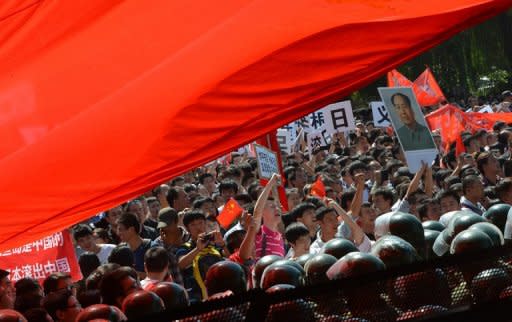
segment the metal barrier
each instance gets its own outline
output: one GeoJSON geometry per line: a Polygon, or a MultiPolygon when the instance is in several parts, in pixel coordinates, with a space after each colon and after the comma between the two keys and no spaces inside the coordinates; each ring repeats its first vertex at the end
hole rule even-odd
{"type": "Polygon", "coordinates": [[[143,321],[276,321],[280,322],[289,321],[299,322],[306,321],[443,321],[512,321],[512,264],[512,246],[509,245],[482,253],[471,253],[445,257],[426,262],[421,262],[363,276],[338,280],[322,285],[315,285],[268,294],[261,290],[252,290],[240,296],[233,296],[204,302],[180,311],[170,311],[147,317],[143,321]]]}

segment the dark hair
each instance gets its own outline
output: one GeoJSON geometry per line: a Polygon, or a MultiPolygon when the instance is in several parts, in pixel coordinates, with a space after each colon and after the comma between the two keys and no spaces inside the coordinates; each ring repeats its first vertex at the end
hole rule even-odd
{"type": "Polygon", "coordinates": [[[309,231],[307,227],[304,224],[300,223],[292,223],[286,228],[285,232],[285,236],[286,240],[290,243],[295,243],[300,237],[305,236],[309,236],[309,231]]]}
{"type": "Polygon", "coordinates": [[[204,173],[199,176],[198,180],[200,184],[204,184],[205,179],[210,177],[213,178],[215,177],[210,173],[204,173]]]}
{"type": "Polygon", "coordinates": [[[469,175],[465,177],[464,178],[462,181],[462,190],[463,194],[466,194],[468,189],[472,187],[474,184],[480,181],[479,177],[475,175],[469,175]]]}
{"type": "Polygon", "coordinates": [[[59,289],[57,289],[59,281],[67,279],[70,279],[71,277],[69,274],[60,272],[55,272],[57,273],[53,273],[46,277],[44,281],[43,280],[43,285],[44,293],[47,295],[53,292],[55,292],[59,289]]]}
{"type": "Polygon", "coordinates": [[[81,254],[78,261],[79,263],[80,269],[84,279],[85,279],[95,270],[101,265],[100,261],[98,257],[95,253],[91,252],[86,252],[81,254]]]}
{"type": "Polygon", "coordinates": [[[184,214],[183,219],[183,224],[187,229],[189,225],[189,224],[194,221],[197,220],[202,220],[206,221],[206,217],[204,213],[202,211],[198,210],[194,210],[184,214]]]}
{"type": "Polygon", "coordinates": [[[341,200],[341,207],[346,210],[348,210],[348,203],[352,201],[355,195],[356,191],[355,189],[351,188],[342,193],[341,200]]]}
{"type": "Polygon", "coordinates": [[[162,272],[168,267],[169,263],[169,256],[166,250],[162,247],[155,247],[147,250],[144,256],[144,260],[145,266],[147,271],[157,273],[162,272]]]}
{"type": "Polygon", "coordinates": [[[368,166],[364,163],[360,161],[355,161],[351,163],[348,168],[349,174],[352,176],[354,176],[355,171],[360,170],[368,171],[368,166]]]}
{"type": "Polygon", "coordinates": [[[251,183],[247,189],[247,191],[252,200],[257,200],[259,195],[258,196],[258,191],[261,187],[260,183],[258,181],[254,181],[256,182],[251,183]]]}
{"type": "Polygon", "coordinates": [[[106,274],[120,267],[120,265],[115,263],[107,263],[109,264],[104,264],[99,267],[93,272],[92,272],[86,280],[86,290],[94,290],[98,289],[99,290],[100,285],[105,274],[106,274]]]}
{"type": "Polygon", "coordinates": [[[48,314],[46,310],[40,307],[33,307],[33,308],[27,310],[27,311],[23,312],[16,309],[16,311],[21,312],[26,319],[31,322],[46,322],[47,320],[46,318],[48,314]]]}
{"type": "Polygon", "coordinates": [[[336,211],[334,208],[328,207],[323,207],[318,209],[317,208],[316,215],[316,219],[317,221],[321,221],[324,219],[325,215],[332,212],[336,213],[336,211]]]}
{"type": "Polygon", "coordinates": [[[476,161],[477,163],[477,167],[479,171],[482,175],[484,175],[483,168],[488,162],[490,157],[492,156],[492,154],[488,152],[484,152],[479,154],[476,161]]]}
{"type": "Polygon", "coordinates": [[[458,193],[452,190],[442,190],[438,192],[436,196],[436,199],[440,201],[445,198],[452,198],[456,200],[458,204],[460,202],[459,199],[460,199],[458,193]]]}
{"type": "Polygon", "coordinates": [[[40,295],[40,291],[41,287],[38,282],[38,281],[32,278],[24,278],[19,280],[15,283],[16,293],[16,297],[14,305],[15,310],[24,314],[24,312],[33,308],[39,308],[43,297],[40,295]]]}
{"type": "Polygon", "coordinates": [[[308,202],[304,202],[299,204],[289,212],[293,219],[293,221],[295,221],[299,218],[302,218],[303,214],[308,210],[313,209],[311,210],[316,210],[316,208],[314,204],[308,202]]]}
{"type": "Polygon", "coordinates": [[[395,198],[395,194],[394,193],[390,188],[384,187],[378,187],[373,193],[373,195],[374,197],[379,195],[383,197],[384,200],[389,201],[393,204],[395,198]]]}
{"type": "Polygon", "coordinates": [[[194,209],[200,209],[205,203],[209,202],[214,203],[214,201],[212,198],[208,197],[199,197],[193,202],[192,207],[194,209]]]}
{"type": "Polygon", "coordinates": [[[246,232],[245,230],[236,230],[232,232],[226,237],[226,245],[228,249],[231,254],[235,252],[237,250],[236,249],[240,248],[242,242],[245,236],[246,232]]]}
{"type": "Polygon", "coordinates": [[[248,194],[237,194],[234,198],[235,200],[241,204],[247,204],[252,202],[253,201],[250,195],[248,194]]]}
{"type": "Polygon", "coordinates": [[[65,289],[63,290],[56,291],[49,294],[43,299],[42,304],[44,308],[52,318],[56,321],[58,320],[57,315],[57,310],[64,310],[68,307],[68,303],[69,299],[72,295],[72,291],[65,289]]]}
{"type": "Polygon", "coordinates": [[[424,200],[423,200],[421,204],[417,207],[417,211],[419,216],[422,221],[427,217],[428,207],[431,203],[436,203],[436,200],[428,198],[424,200]]]}
{"type": "Polygon", "coordinates": [[[102,298],[102,303],[116,306],[118,305],[117,300],[118,297],[123,297],[125,296],[123,288],[121,287],[121,283],[124,279],[128,277],[132,277],[131,273],[125,269],[119,268],[115,270],[106,274],[105,275],[102,282],[100,286],[100,290],[102,298]]]}
{"type": "Polygon", "coordinates": [[[106,229],[102,228],[95,228],[93,231],[93,235],[95,234],[100,238],[101,238],[107,242],[107,243],[111,242],[111,240],[106,229]]]}
{"type": "Polygon", "coordinates": [[[325,205],[321,199],[315,196],[309,196],[303,201],[306,203],[310,203],[314,205],[316,209],[320,208],[321,207],[325,207],[325,205]]]}
{"type": "Polygon", "coordinates": [[[228,179],[229,180],[224,180],[219,184],[218,189],[218,190],[221,195],[223,191],[228,190],[233,190],[236,195],[238,192],[238,186],[236,182],[232,180],[228,179]]]}
{"type": "Polygon", "coordinates": [[[459,177],[457,176],[449,176],[444,179],[444,184],[445,182],[447,187],[448,185],[448,187],[456,183],[461,183],[461,181],[459,177]]]}
{"type": "Polygon", "coordinates": [[[495,191],[497,195],[497,197],[501,200],[507,195],[512,187],[512,179],[510,178],[506,178],[499,182],[497,183],[495,187],[495,191]]]}
{"type": "Polygon", "coordinates": [[[97,289],[93,289],[91,290],[87,290],[78,294],[78,300],[83,308],[86,308],[93,305],[102,303],[101,302],[101,294],[99,290],[97,289]]]}
{"type": "Polygon", "coordinates": [[[183,181],[185,180],[183,176],[179,176],[174,178],[170,181],[170,185],[173,187],[176,186],[177,182],[179,181],[183,181]]]}
{"type": "Polygon", "coordinates": [[[83,224],[78,224],[80,225],[76,225],[73,229],[73,238],[77,241],[81,238],[93,235],[93,231],[92,228],[87,225],[83,224]]]}
{"type": "Polygon", "coordinates": [[[118,245],[113,249],[108,258],[108,262],[117,264],[121,266],[126,266],[133,267],[135,262],[134,255],[130,248],[127,246],[122,245],[118,245]]]}
{"type": "Polygon", "coordinates": [[[406,95],[402,93],[396,93],[392,95],[390,99],[392,104],[394,105],[395,96],[396,97],[401,97],[405,100],[407,105],[410,107],[411,107],[411,102],[410,98],[406,95]]]}
{"type": "Polygon", "coordinates": [[[141,223],[140,223],[138,218],[135,214],[127,212],[121,215],[117,221],[118,225],[121,224],[127,229],[128,229],[133,226],[135,233],[139,234],[140,229],[141,227],[141,223]]]}
{"type": "Polygon", "coordinates": [[[169,205],[171,208],[175,208],[175,200],[178,199],[179,193],[179,191],[183,191],[185,190],[181,187],[178,186],[174,186],[170,188],[166,197],[167,200],[169,205]]]}
{"type": "Polygon", "coordinates": [[[285,179],[287,182],[294,181],[296,178],[296,167],[292,166],[288,166],[283,170],[285,178],[285,179]]]}

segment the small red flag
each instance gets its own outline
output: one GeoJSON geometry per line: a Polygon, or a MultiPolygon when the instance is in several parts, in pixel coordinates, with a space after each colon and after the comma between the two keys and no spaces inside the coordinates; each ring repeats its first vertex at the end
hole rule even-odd
{"type": "Polygon", "coordinates": [[[418,101],[421,106],[428,106],[435,105],[441,102],[446,100],[446,99],[442,91],[430,69],[427,67],[425,71],[414,81],[414,91],[418,100],[418,101]]]}
{"type": "Polygon", "coordinates": [[[228,229],[233,222],[242,214],[243,210],[243,209],[237,202],[237,201],[232,198],[230,198],[226,204],[225,204],[223,209],[219,215],[217,216],[217,220],[223,229],[228,229]]]}
{"type": "Polygon", "coordinates": [[[393,70],[387,73],[387,79],[388,87],[413,87],[413,83],[410,80],[400,73],[395,69],[393,69],[393,70]]]}
{"type": "Polygon", "coordinates": [[[460,154],[465,152],[465,147],[463,143],[461,135],[458,135],[456,141],[456,150],[455,152],[457,158],[460,154]]]}
{"type": "Polygon", "coordinates": [[[310,193],[312,196],[316,196],[322,198],[324,198],[326,195],[325,187],[321,178],[321,176],[318,176],[316,181],[312,184],[310,193]]]}

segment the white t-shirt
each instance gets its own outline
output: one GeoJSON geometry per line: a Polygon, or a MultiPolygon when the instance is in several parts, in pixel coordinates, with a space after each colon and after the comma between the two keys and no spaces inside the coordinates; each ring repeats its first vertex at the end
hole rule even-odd
{"type": "Polygon", "coordinates": [[[113,249],[117,246],[116,245],[110,244],[99,244],[97,245],[101,248],[100,249],[99,253],[96,254],[98,257],[102,265],[108,263],[108,258],[113,249]]]}

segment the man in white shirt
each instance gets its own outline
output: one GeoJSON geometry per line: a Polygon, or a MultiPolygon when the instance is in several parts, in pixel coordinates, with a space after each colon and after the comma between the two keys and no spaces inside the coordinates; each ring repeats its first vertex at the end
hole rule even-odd
{"type": "Polygon", "coordinates": [[[116,246],[112,244],[96,244],[93,234],[92,228],[87,225],[81,224],[76,226],[73,230],[73,236],[76,242],[79,247],[77,251],[77,258],[83,252],[91,252],[95,253],[98,257],[101,264],[105,264],[109,261],[107,259],[111,252],[116,246]]]}

